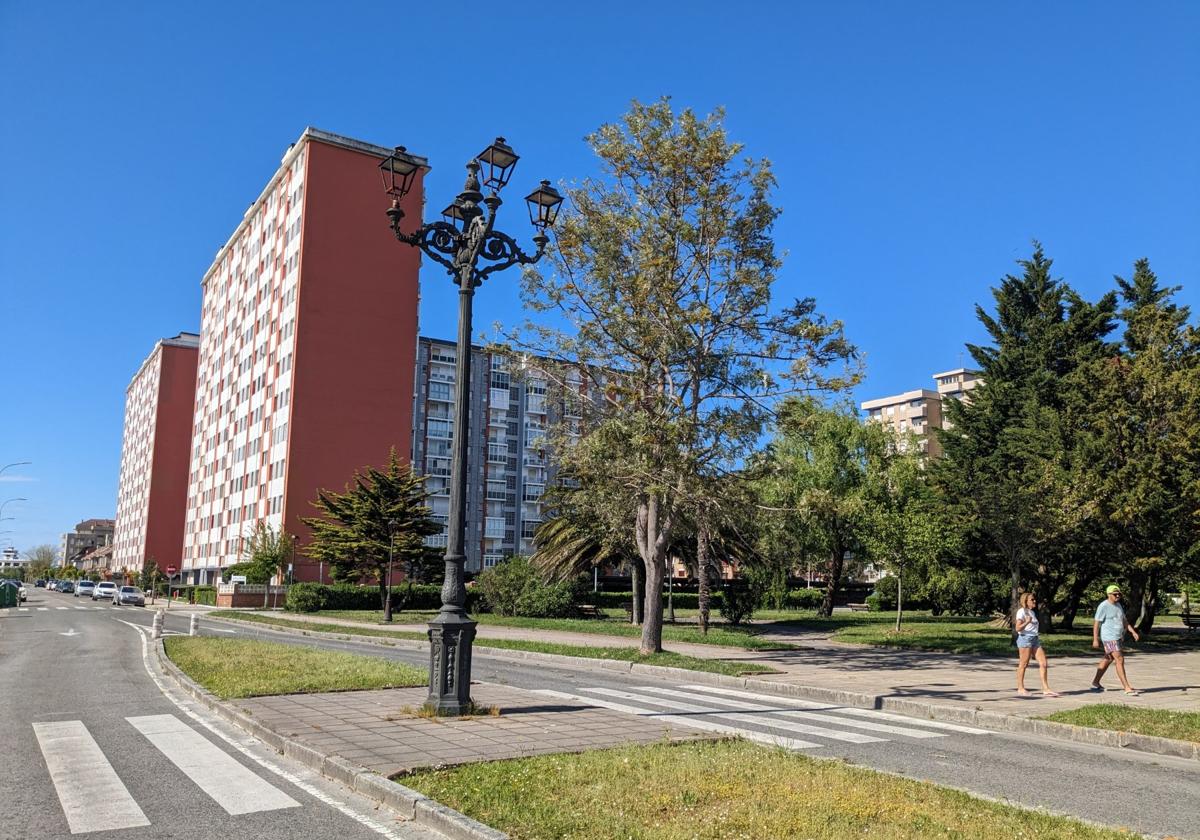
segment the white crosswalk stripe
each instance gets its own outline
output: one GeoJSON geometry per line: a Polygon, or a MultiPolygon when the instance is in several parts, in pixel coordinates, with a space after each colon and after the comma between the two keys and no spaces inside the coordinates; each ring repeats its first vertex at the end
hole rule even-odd
{"type": "MultiPolygon", "coordinates": [[[[769,701],[769,706],[726,697],[724,696],[711,698],[741,710],[769,712],[790,718],[795,718],[823,723],[921,739],[946,737],[944,733],[926,731],[909,727],[844,718],[834,714],[825,714],[812,711],[798,709],[786,703],[781,703],[769,695],[751,695],[741,692],[721,690],[720,694],[739,698],[746,697],[759,698],[769,701]]],[[[689,686],[691,693],[654,689],[648,690],[682,697],[697,697],[704,689],[689,686]]],[[[826,706],[819,708],[830,709],[826,706]]]]}
{"type": "MultiPolygon", "coordinates": [[[[622,690],[604,687],[580,688],[578,694],[544,691],[539,692],[639,715],[715,731],[731,731],[751,740],[779,743],[777,733],[796,734],[837,741],[864,744],[906,739],[921,740],[943,738],[951,733],[972,734],[992,734],[988,730],[888,713],[715,686],[691,685],[672,687],[643,685],[622,690]]],[[[805,747],[820,746],[809,742],[801,742],[805,747]]]]}
{"type": "Polygon", "coordinates": [[[36,607],[37,611],[47,611],[50,609],[47,607],[36,607]]]}
{"type": "Polygon", "coordinates": [[[26,607],[19,607],[18,610],[20,612],[28,612],[30,608],[26,607]]]}
{"type": "Polygon", "coordinates": [[[296,807],[300,804],[282,791],[268,783],[175,716],[167,714],[125,718],[165,756],[229,814],[234,815],[296,807]]]}
{"type": "Polygon", "coordinates": [[[68,607],[64,606],[59,606],[55,608],[58,610],[65,610],[69,609],[68,607]]]}
{"type": "Polygon", "coordinates": [[[130,828],[150,825],[144,814],[81,721],[33,723],[35,733],[72,834],[130,828]]]}
{"type": "Polygon", "coordinates": [[[687,685],[684,689],[713,693],[789,705],[804,709],[822,710],[835,712],[839,715],[849,715],[860,718],[893,722],[931,729],[964,734],[984,735],[995,734],[990,730],[982,729],[963,725],[925,719],[918,719],[898,714],[859,708],[834,706],[827,704],[746,691],[709,686],[687,685]]]}
{"type": "MultiPolygon", "coordinates": [[[[635,691],[623,691],[605,688],[592,688],[587,691],[641,703],[650,703],[670,710],[713,717],[726,722],[763,726],[791,733],[817,736],[829,739],[860,744],[881,742],[885,739],[854,732],[845,732],[791,721],[779,715],[761,715],[722,706],[711,700],[701,697],[693,698],[691,694],[665,689],[653,689],[657,693],[699,700],[703,705],[640,693],[645,687],[640,687],[635,691]]],[[[768,707],[756,707],[770,712],[768,707]]]]}
{"type": "Polygon", "coordinates": [[[532,692],[542,695],[640,716],[652,716],[655,720],[722,734],[740,736],[754,742],[796,750],[819,747],[816,743],[780,736],[774,736],[759,732],[715,723],[705,720],[662,713],[601,699],[547,689],[539,689],[532,692]]]}

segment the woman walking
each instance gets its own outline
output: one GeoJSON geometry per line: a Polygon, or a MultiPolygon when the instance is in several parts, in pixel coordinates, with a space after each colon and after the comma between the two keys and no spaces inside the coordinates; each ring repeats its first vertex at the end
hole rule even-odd
{"type": "Polygon", "coordinates": [[[1029,591],[1020,596],[1018,609],[1015,616],[1015,628],[1017,632],[1017,644],[1019,656],[1017,671],[1017,692],[1019,696],[1030,696],[1031,692],[1026,689],[1024,683],[1025,673],[1031,657],[1035,657],[1039,668],[1043,697],[1057,697],[1061,695],[1051,690],[1048,683],[1048,667],[1046,655],[1040,643],[1039,630],[1039,623],[1036,612],[1037,603],[1036,596],[1029,591]]]}

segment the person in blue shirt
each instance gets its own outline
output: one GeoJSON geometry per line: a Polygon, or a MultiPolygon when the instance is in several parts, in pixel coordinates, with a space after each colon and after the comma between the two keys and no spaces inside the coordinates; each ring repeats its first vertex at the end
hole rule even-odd
{"type": "Polygon", "coordinates": [[[1099,649],[1103,644],[1104,656],[1098,665],[1095,677],[1090,687],[1090,691],[1105,691],[1100,684],[1102,678],[1110,664],[1115,664],[1118,677],[1127,695],[1139,695],[1138,691],[1132,687],[1127,678],[1123,660],[1122,643],[1126,630],[1132,635],[1135,641],[1140,640],[1140,636],[1134,627],[1128,623],[1125,612],[1120,602],[1122,593],[1116,584],[1106,587],[1106,599],[1099,604],[1094,617],[1093,640],[1093,648],[1099,649]]]}

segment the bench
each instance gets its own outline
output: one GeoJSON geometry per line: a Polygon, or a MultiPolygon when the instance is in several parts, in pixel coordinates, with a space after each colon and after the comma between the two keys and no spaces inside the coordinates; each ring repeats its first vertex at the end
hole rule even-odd
{"type": "Polygon", "coordinates": [[[1200,627],[1200,612],[1186,611],[1180,614],[1184,625],[1188,628],[1189,632],[1200,627]]]}
{"type": "Polygon", "coordinates": [[[576,606],[576,609],[580,618],[602,618],[603,614],[597,606],[588,604],[581,604],[576,606]]]}
{"type": "Polygon", "coordinates": [[[869,611],[869,606],[864,603],[848,603],[847,606],[851,611],[869,611]]]}

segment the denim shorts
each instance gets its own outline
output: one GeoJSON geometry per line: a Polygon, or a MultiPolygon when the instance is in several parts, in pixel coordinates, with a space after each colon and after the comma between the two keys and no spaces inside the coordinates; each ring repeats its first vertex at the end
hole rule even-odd
{"type": "Polygon", "coordinates": [[[1017,647],[1031,649],[1035,650],[1040,647],[1040,640],[1038,636],[1025,636],[1018,634],[1017,639],[1017,647]]]}

